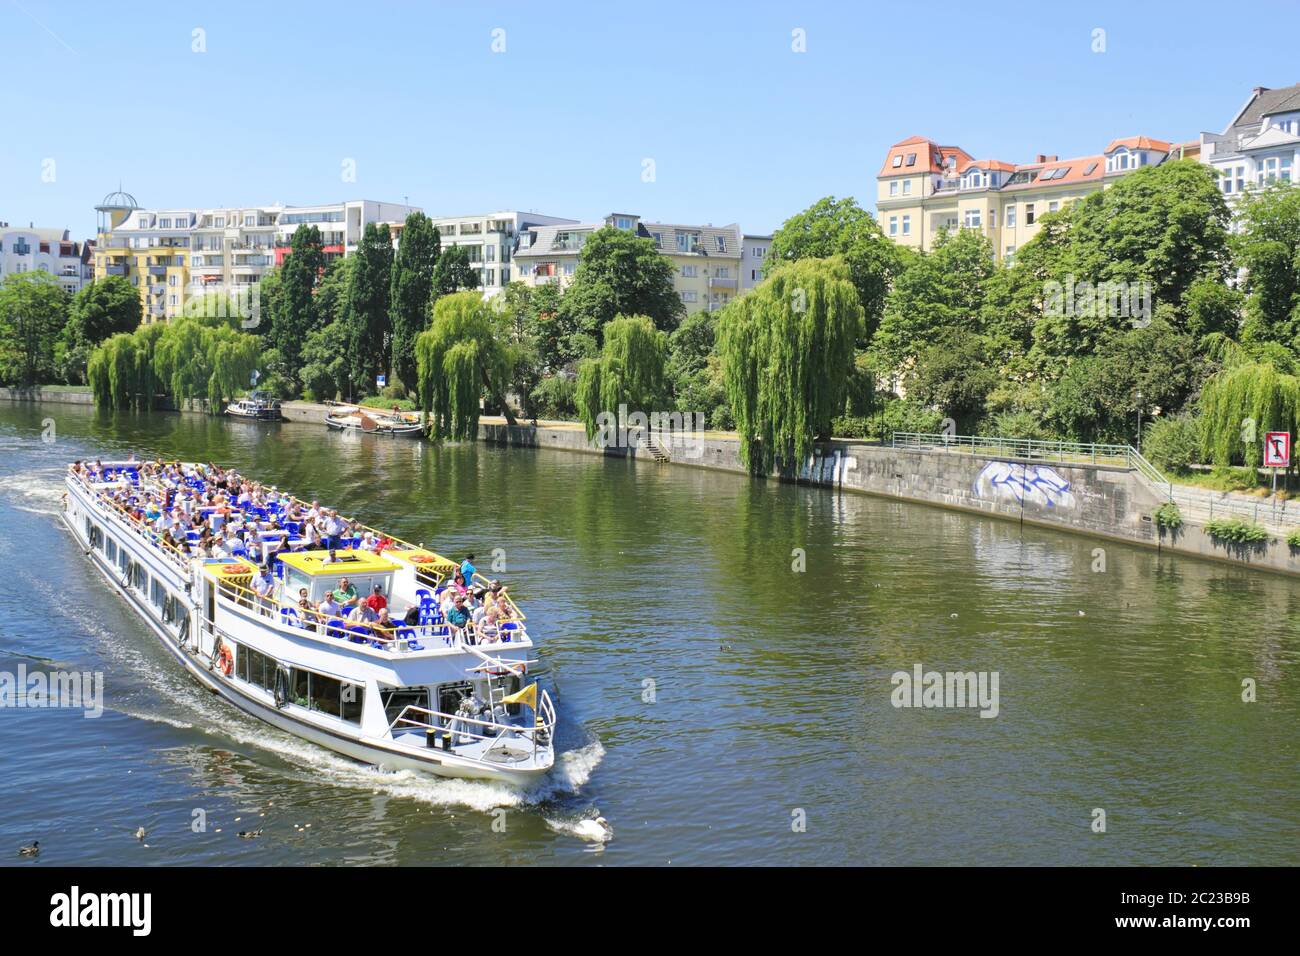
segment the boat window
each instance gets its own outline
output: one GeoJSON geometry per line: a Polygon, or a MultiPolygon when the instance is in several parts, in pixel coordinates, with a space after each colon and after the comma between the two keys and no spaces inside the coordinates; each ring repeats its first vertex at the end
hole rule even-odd
{"type": "MultiPolygon", "coordinates": [[[[381,699],[384,704],[386,719],[389,724],[396,720],[406,706],[413,706],[429,709],[429,690],[425,687],[411,687],[395,688],[387,687],[381,689],[381,699]]],[[[427,719],[428,715],[422,714],[407,714],[411,719],[422,720],[427,719]]],[[[394,728],[395,732],[403,728],[394,728]]],[[[408,724],[406,729],[411,729],[408,724]]]]}
{"type": "Polygon", "coordinates": [[[341,681],[313,673],[310,676],[310,692],[311,709],[339,717],[341,713],[340,699],[341,689],[341,681]]]}
{"type": "Polygon", "coordinates": [[[462,698],[472,693],[472,685],[467,681],[443,684],[438,687],[438,705],[437,710],[443,713],[454,714],[459,707],[462,698]]]}
{"type": "Polygon", "coordinates": [[[292,702],[298,706],[309,707],[310,693],[309,686],[310,672],[295,667],[292,671],[291,692],[292,702]]]}
{"type": "Polygon", "coordinates": [[[342,719],[358,724],[361,722],[364,700],[364,686],[344,682],[342,686],[341,696],[342,706],[342,719]]]}

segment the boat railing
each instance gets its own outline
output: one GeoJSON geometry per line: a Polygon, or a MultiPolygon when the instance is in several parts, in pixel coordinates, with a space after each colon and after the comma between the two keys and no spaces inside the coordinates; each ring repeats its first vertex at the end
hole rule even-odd
{"type": "MultiPolygon", "coordinates": [[[[453,572],[458,566],[453,560],[428,549],[357,522],[355,527],[370,532],[377,538],[386,538],[393,543],[392,550],[404,550],[425,551],[434,557],[433,565],[453,572]]],[[[165,553],[170,552],[167,558],[183,570],[188,571],[188,560],[180,550],[165,544],[157,534],[145,526],[142,533],[165,553]]],[[[507,590],[503,594],[515,620],[522,622],[527,618],[507,590]]],[[[139,470],[149,463],[135,461],[101,463],[107,468],[131,467],[139,470]]],[[[72,473],[91,493],[94,498],[115,506],[111,500],[100,496],[89,484],[81,474],[72,473]]],[[[311,507],[310,503],[291,495],[283,495],[280,500],[289,504],[296,504],[305,510],[311,507]]],[[[492,581],[476,570],[471,583],[477,583],[489,589],[492,581]]],[[[446,577],[430,568],[420,568],[436,575],[439,585],[446,577]]],[[[160,460],[153,464],[172,465],[182,465],[179,460],[164,461],[160,460]]],[[[124,517],[128,519],[128,524],[144,525],[123,511],[124,517]]]]}
{"type": "MultiPolygon", "coordinates": [[[[92,501],[118,519],[126,530],[154,548],[170,563],[183,573],[188,573],[188,559],[178,548],[169,544],[143,520],[135,517],[127,509],[95,487],[81,474],[69,472],[70,476],[91,495],[92,501]]],[[[110,467],[116,463],[110,463],[110,467]]]]}
{"type": "Polygon", "coordinates": [[[449,734],[454,744],[460,738],[467,737],[475,741],[491,741],[484,755],[511,733],[532,743],[535,752],[539,746],[546,747],[552,739],[556,723],[556,713],[549,693],[543,690],[534,709],[534,721],[531,726],[525,723],[517,724],[471,717],[460,714],[437,711],[411,704],[404,707],[389,725],[390,737],[404,729],[449,734]]]}
{"type": "MultiPolygon", "coordinates": [[[[275,623],[321,636],[346,640],[360,638],[362,642],[391,653],[407,653],[409,639],[399,635],[403,631],[409,631],[419,639],[442,640],[442,646],[472,653],[486,662],[515,673],[507,663],[482,652],[477,645],[465,642],[465,631],[457,631],[445,624],[409,625],[395,620],[385,627],[370,622],[352,622],[340,616],[325,615],[316,610],[263,595],[233,580],[220,580],[217,585],[218,597],[275,623]],[[302,625],[304,618],[311,623],[307,628],[302,625]]],[[[510,642],[497,640],[483,646],[496,647],[510,642]]],[[[466,629],[479,640],[477,630],[471,623],[466,629]]],[[[526,636],[526,631],[520,628],[520,636],[526,636]]]]}

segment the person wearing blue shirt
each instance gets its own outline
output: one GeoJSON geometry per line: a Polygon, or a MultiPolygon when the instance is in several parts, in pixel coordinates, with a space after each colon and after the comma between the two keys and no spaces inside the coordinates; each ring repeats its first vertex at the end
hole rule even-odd
{"type": "Polygon", "coordinates": [[[472,554],[468,554],[462,563],[460,568],[466,587],[472,586],[473,581],[473,577],[476,572],[476,569],[472,562],[475,556],[472,554]]]}

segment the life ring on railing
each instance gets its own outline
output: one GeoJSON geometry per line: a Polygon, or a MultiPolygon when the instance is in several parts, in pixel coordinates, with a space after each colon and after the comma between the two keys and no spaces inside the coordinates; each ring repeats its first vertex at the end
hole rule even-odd
{"type": "Polygon", "coordinates": [[[436,560],[433,556],[427,555],[415,555],[410,557],[410,562],[417,564],[423,564],[432,563],[436,560]]]}
{"type": "Polygon", "coordinates": [[[219,649],[216,660],[216,664],[218,668],[226,677],[230,677],[233,671],[233,656],[229,648],[226,644],[222,643],[219,649]]]}

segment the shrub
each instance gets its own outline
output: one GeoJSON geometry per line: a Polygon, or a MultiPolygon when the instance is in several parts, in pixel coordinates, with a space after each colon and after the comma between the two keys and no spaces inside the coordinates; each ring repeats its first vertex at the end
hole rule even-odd
{"type": "Polygon", "coordinates": [[[1300,550],[1300,528],[1292,530],[1286,537],[1286,542],[1290,548],[1300,550]]]}
{"type": "Polygon", "coordinates": [[[1240,544],[1259,544],[1268,540],[1270,534],[1262,525],[1239,518],[1213,519],[1204,525],[1205,532],[1215,539],[1240,544]]]}
{"type": "Polygon", "coordinates": [[[1166,502],[1156,509],[1153,515],[1156,525],[1162,529],[1175,530],[1181,527],[1183,523],[1180,510],[1174,502],[1166,502]]]}
{"type": "Polygon", "coordinates": [[[1160,418],[1145,428],[1143,434],[1143,454],[1156,466],[1166,470],[1185,471],[1198,461],[1201,437],[1199,426],[1195,419],[1186,414],[1165,418],[1160,418]]]}

